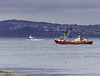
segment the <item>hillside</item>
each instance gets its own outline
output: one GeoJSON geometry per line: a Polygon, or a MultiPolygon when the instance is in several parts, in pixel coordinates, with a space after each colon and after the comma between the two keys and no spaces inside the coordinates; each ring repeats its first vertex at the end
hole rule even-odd
{"type": "Polygon", "coordinates": [[[0,21],[0,37],[29,37],[27,36],[31,35],[35,37],[60,37],[64,31],[67,26],[67,30],[70,28],[72,28],[72,32],[70,33],[70,37],[74,37],[78,36],[78,35],[80,32],[83,37],[100,37],[100,25],[96,24],[98,25],[85,25],[69,24],[58,24],[50,23],[42,22],[38,22],[32,21],[34,22],[30,21],[18,20],[3,20],[5,21],[0,21]]]}

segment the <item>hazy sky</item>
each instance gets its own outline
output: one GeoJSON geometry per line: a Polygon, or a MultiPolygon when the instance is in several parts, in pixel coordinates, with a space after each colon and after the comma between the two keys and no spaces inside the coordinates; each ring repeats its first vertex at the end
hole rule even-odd
{"type": "Polygon", "coordinates": [[[53,23],[70,24],[100,24],[100,0],[0,0],[0,21],[3,20],[12,19],[27,20],[34,21],[49,22],[53,23]]]}

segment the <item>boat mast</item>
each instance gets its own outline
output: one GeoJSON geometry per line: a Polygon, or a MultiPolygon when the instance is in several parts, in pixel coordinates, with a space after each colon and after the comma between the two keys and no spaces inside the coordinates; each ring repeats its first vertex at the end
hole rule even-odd
{"type": "Polygon", "coordinates": [[[60,37],[60,41],[61,40],[65,41],[66,37],[65,39],[67,32],[67,28],[66,26],[64,34],[60,37]]]}
{"type": "Polygon", "coordinates": [[[60,38],[60,40],[63,40],[65,42],[69,35],[69,34],[72,30],[72,28],[70,28],[68,32],[68,34],[66,28],[64,33],[60,38]]]}
{"type": "Polygon", "coordinates": [[[65,43],[67,31],[67,27],[66,26],[65,31],[63,37],[64,35],[63,39],[65,43]]]}
{"type": "Polygon", "coordinates": [[[66,37],[67,31],[65,31],[64,34],[64,43],[66,41],[66,37]]]}
{"type": "Polygon", "coordinates": [[[72,28],[70,28],[67,34],[67,37],[65,34],[64,37],[65,35],[64,40],[66,40],[67,39],[69,35],[72,30],[72,28]]]}

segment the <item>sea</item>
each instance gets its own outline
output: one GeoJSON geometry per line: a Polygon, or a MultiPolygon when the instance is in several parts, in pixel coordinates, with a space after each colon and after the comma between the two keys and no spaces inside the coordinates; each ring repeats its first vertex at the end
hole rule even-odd
{"type": "Polygon", "coordinates": [[[4,70],[5,71],[19,73],[32,76],[100,76],[100,38],[90,38],[88,39],[93,41],[93,44],[89,44],[75,45],[63,45],[57,44],[54,42],[54,38],[44,38],[32,40],[28,40],[25,38],[0,38],[0,70],[4,70]]]}

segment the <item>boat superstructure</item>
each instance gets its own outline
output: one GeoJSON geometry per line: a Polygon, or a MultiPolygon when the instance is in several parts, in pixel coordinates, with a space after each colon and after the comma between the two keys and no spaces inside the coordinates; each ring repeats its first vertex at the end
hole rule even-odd
{"type": "Polygon", "coordinates": [[[27,38],[30,40],[33,40],[33,37],[31,35],[27,38]]]}

